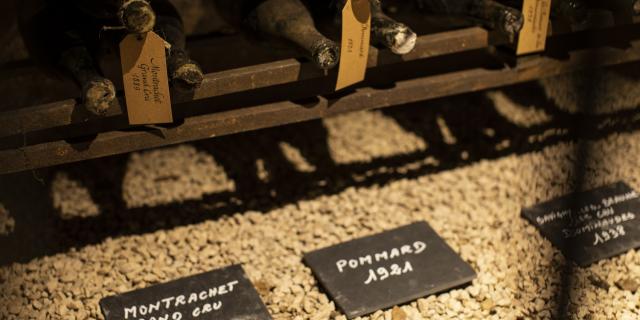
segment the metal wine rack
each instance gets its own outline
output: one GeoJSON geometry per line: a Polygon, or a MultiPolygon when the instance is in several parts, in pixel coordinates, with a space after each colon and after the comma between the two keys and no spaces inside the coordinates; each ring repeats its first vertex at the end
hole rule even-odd
{"type": "Polygon", "coordinates": [[[554,26],[545,53],[516,58],[503,47],[507,41],[480,27],[468,27],[455,30],[433,31],[421,26],[425,18],[417,19],[414,14],[412,26],[420,33],[415,50],[405,56],[398,56],[385,49],[372,48],[369,57],[367,80],[351,89],[335,92],[336,70],[325,72],[296,57],[298,53],[257,44],[248,36],[236,35],[192,39],[189,46],[193,56],[208,72],[201,88],[190,94],[172,92],[175,123],[168,126],[148,126],[130,127],[122,98],[104,117],[91,116],[76,100],[64,97],[79,96],[77,88],[68,81],[55,80],[28,63],[17,63],[1,70],[0,93],[4,96],[16,91],[15,79],[27,77],[26,85],[20,85],[20,93],[28,92],[38,104],[0,107],[0,174],[5,174],[191,141],[315,119],[353,111],[388,107],[510,85],[588,68],[626,64],[640,61],[640,20],[607,20],[580,31],[554,26]]]}

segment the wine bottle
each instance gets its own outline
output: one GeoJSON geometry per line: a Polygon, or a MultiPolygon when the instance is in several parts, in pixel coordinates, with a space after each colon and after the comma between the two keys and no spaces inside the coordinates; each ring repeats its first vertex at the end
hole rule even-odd
{"type": "Polygon", "coordinates": [[[102,115],[107,112],[116,97],[116,90],[114,84],[108,79],[102,76],[95,65],[94,60],[86,47],[82,46],[76,46],[63,51],[60,56],[60,63],[61,67],[68,71],[71,75],[81,87],[83,104],[86,109],[96,115],[102,115]]]}
{"type": "MultiPolygon", "coordinates": [[[[400,55],[408,53],[415,47],[417,37],[416,33],[412,31],[410,27],[393,19],[384,13],[381,0],[366,0],[370,2],[371,14],[371,38],[372,42],[382,45],[388,48],[393,52],[400,55]]],[[[308,0],[309,4],[317,15],[324,16],[333,16],[336,25],[341,25],[342,13],[343,9],[346,4],[346,0],[332,0],[331,2],[319,0],[308,0]]]]}
{"type": "Polygon", "coordinates": [[[65,1],[58,3],[52,1],[30,0],[21,3],[19,10],[19,26],[26,46],[32,59],[41,64],[48,70],[52,70],[58,75],[70,76],[80,87],[82,91],[82,101],[85,108],[94,114],[101,115],[107,111],[116,97],[116,90],[112,82],[100,74],[95,58],[95,51],[98,46],[98,40],[99,29],[94,27],[91,19],[76,7],[65,1]]]}
{"type": "Polygon", "coordinates": [[[156,18],[156,13],[152,7],[148,0],[94,0],[90,1],[84,0],[61,0],[59,5],[63,5],[74,7],[81,11],[84,14],[97,20],[108,21],[113,21],[118,20],[119,24],[125,28],[128,33],[139,34],[146,33],[154,29],[156,18]]]}
{"type": "Polygon", "coordinates": [[[521,11],[493,0],[418,0],[418,4],[420,8],[430,13],[464,17],[476,21],[484,26],[498,31],[503,34],[513,43],[522,28],[524,24],[524,19],[521,11]]]}
{"type": "Polygon", "coordinates": [[[155,29],[171,46],[167,55],[167,65],[172,84],[181,89],[192,89],[200,85],[203,79],[203,73],[197,64],[190,59],[185,49],[185,37],[182,31],[182,22],[175,9],[167,0],[154,0],[152,7],[145,0],[101,0],[91,1],[69,0],[58,1],[54,0],[29,0],[24,3],[21,9],[20,27],[29,51],[36,60],[54,68],[74,79],[82,89],[82,100],[86,109],[95,114],[104,115],[116,98],[116,90],[113,83],[99,72],[98,62],[105,39],[109,39],[108,47],[115,50],[126,33],[142,33],[155,29]],[[118,30],[104,31],[104,26],[118,26],[121,22],[124,34],[118,30]],[[104,32],[117,33],[117,36],[104,36],[104,32]],[[150,30],[149,22],[153,23],[150,30]]]}
{"type": "Polygon", "coordinates": [[[218,10],[229,24],[235,27],[247,27],[248,31],[259,35],[265,38],[278,38],[294,44],[303,50],[308,58],[318,67],[325,70],[335,67],[339,60],[340,50],[339,45],[326,37],[317,30],[314,19],[308,7],[300,0],[216,0],[215,3],[218,10]]]}
{"type": "MultiPolygon", "coordinates": [[[[553,0],[551,3],[551,16],[555,18],[565,19],[574,25],[581,25],[587,22],[589,7],[584,0],[553,0]]],[[[514,8],[522,8],[524,4],[523,0],[504,0],[503,3],[514,8]]]]}
{"type": "Polygon", "coordinates": [[[186,49],[186,39],[183,22],[176,8],[167,0],[152,0],[152,9],[157,13],[157,22],[155,28],[156,33],[163,37],[171,46],[167,53],[167,66],[172,85],[177,88],[184,91],[190,91],[200,86],[204,78],[203,72],[198,64],[191,59],[186,49]]]}
{"type": "Polygon", "coordinates": [[[586,0],[591,7],[609,10],[617,13],[621,13],[627,15],[640,15],[640,0],[586,0]]]}
{"type": "Polygon", "coordinates": [[[155,31],[165,39],[171,46],[167,53],[167,62],[168,72],[174,86],[183,90],[190,90],[199,86],[203,80],[203,73],[197,63],[190,59],[186,49],[186,39],[182,20],[176,8],[167,0],[122,0],[95,0],[91,1],[81,0],[72,0],[76,6],[86,14],[96,19],[104,21],[113,21],[118,20],[129,34],[140,34],[155,31]]]}
{"type": "Polygon", "coordinates": [[[249,15],[248,22],[258,32],[272,36],[279,37],[290,41],[298,45],[306,51],[315,65],[322,69],[330,69],[336,66],[339,60],[340,54],[340,48],[336,43],[323,35],[316,29],[313,17],[304,3],[299,0],[264,0],[256,6],[249,15]]]}
{"type": "Polygon", "coordinates": [[[411,52],[415,46],[417,38],[416,33],[411,30],[411,28],[404,24],[396,21],[386,15],[382,9],[382,5],[380,0],[370,0],[371,4],[371,16],[372,14],[371,26],[372,38],[377,42],[385,46],[395,53],[401,55],[411,52]]]}
{"type": "Polygon", "coordinates": [[[580,0],[556,0],[551,2],[551,10],[553,16],[566,19],[573,24],[580,25],[585,23],[588,17],[588,7],[584,1],[580,0]]]}

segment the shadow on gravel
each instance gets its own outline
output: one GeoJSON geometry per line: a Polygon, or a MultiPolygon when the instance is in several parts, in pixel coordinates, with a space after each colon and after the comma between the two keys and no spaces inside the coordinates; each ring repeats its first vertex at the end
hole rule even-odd
{"type": "Polygon", "coordinates": [[[564,141],[575,141],[577,131],[575,123],[581,123],[580,132],[587,133],[589,139],[601,138],[615,132],[626,132],[640,129],[640,111],[627,111],[609,115],[573,115],[559,111],[551,102],[541,98],[545,95],[537,85],[531,83],[505,89],[505,93],[520,105],[541,107],[554,118],[549,122],[527,128],[516,125],[497,112],[493,103],[483,94],[474,94],[387,109],[384,114],[393,118],[401,127],[423,138],[430,145],[423,151],[375,159],[367,163],[335,164],[331,157],[327,140],[327,130],[321,120],[224,137],[192,143],[197,149],[211,153],[236,185],[236,191],[206,195],[204,199],[151,207],[128,209],[122,198],[123,179],[129,157],[122,155],[37,171],[0,177],[0,202],[6,206],[16,220],[16,230],[9,236],[0,236],[0,265],[21,262],[101,242],[106,238],[147,233],[197,223],[240,212],[252,210],[264,212],[301,200],[339,193],[347,188],[387,184],[400,179],[412,178],[468,165],[484,159],[494,159],[510,155],[533,152],[564,141]],[[90,191],[92,197],[101,209],[101,216],[83,219],[61,220],[51,205],[49,182],[57,170],[64,170],[73,179],[81,181],[90,191]],[[317,170],[308,173],[297,171],[278,148],[281,142],[287,142],[296,148],[317,170]],[[256,176],[256,159],[261,159],[270,179],[261,179],[256,176]],[[444,122],[455,141],[447,141],[440,127],[444,122]]]}

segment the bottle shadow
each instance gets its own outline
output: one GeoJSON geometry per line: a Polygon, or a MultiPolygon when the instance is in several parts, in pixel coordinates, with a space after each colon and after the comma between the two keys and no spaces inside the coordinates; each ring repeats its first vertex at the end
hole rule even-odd
{"type": "Polygon", "coordinates": [[[187,200],[159,205],[131,208],[123,200],[123,184],[130,160],[130,155],[121,155],[36,171],[44,184],[33,178],[31,172],[0,177],[0,202],[6,205],[16,220],[16,232],[0,239],[0,265],[21,262],[102,242],[105,238],[142,234],[213,220],[239,212],[252,211],[266,212],[296,202],[339,193],[349,187],[365,187],[385,184],[402,179],[409,179],[469,165],[478,161],[537,151],[560,142],[577,140],[577,132],[573,124],[579,119],[593,130],[579,130],[591,139],[603,138],[613,132],[640,130],[640,112],[633,110],[604,115],[573,115],[560,111],[534,83],[505,88],[503,93],[520,105],[540,108],[550,115],[549,121],[529,126],[518,125],[496,110],[495,103],[482,92],[385,109],[381,113],[391,118],[402,128],[424,140],[428,148],[408,153],[376,158],[368,162],[336,163],[332,157],[327,126],[319,120],[222,137],[190,143],[199,151],[211,155],[235,185],[234,189],[204,195],[201,199],[187,200]],[[63,171],[86,187],[101,211],[100,216],[62,220],[51,204],[51,181],[54,174],[63,171]],[[283,143],[297,150],[314,170],[299,170],[283,152],[283,143]],[[563,133],[547,135],[551,129],[563,133]]]}

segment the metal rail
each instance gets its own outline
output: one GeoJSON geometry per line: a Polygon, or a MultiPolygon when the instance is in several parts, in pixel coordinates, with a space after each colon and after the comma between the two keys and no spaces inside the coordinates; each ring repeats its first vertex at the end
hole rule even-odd
{"type": "MultiPolygon", "coordinates": [[[[0,174],[21,171],[212,137],[313,119],[351,111],[386,107],[508,85],[581,69],[640,61],[640,20],[615,25],[597,25],[594,29],[577,32],[556,29],[549,39],[547,55],[522,58],[511,62],[514,67],[505,67],[506,60],[497,59],[501,54],[486,54],[493,48],[506,42],[483,29],[476,27],[419,36],[414,52],[399,57],[386,50],[371,49],[367,80],[356,89],[333,93],[336,71],[327,74],[308,63],[291,58],[207,74],[202,87],[190,94],[172,92],[175,124],[169,127],[132,127],[128,125],[124,104],[121,100],[103,117],[92,116],[73,99],[0,112],[0,174]]],[[[234,37],[199,40],[191,44],[191,49],[205,65],[211,61],[212,51],[223,42],[245,51],[242,55],[247,57],[247,41],[234,37]]],[[[21,70],[38,72],[27,65],[8,73],[20,74],[21,70]]]]}
{"type": "MultiPolygon", "coordinates": [[[[207,74],[201,88],[189,94],[172,91],[172,102],[180,117],[181,104],[220,97],[228,97],[234,94],[274,87],[290,85],[303,82],[322,81],[326,84],[335,78],[335,70],[327,74],[308,63],[293,59],[285,59],[272,62],[207,74]]],[[[120,99],[104,117],[96,117],[89,113],[73,98],[50,103],[0,112],[0,149],[3,144],[2,138],[19,135],[28,135],[20,139],[30,141],[42,141],[38,138],[32,140],[30,136],[33,132],[50,130],[40,135],[51,135],[51,129],[69,126],[76,127],[75,132],[70,132],[71,136],[82,132],[87,135],[103,131],[128,128],[124,104],[120,99]]],[[[483,49],[498,45],[504,44],[505,40],[497,37],[479,27],[463,29],[419,36],[415,49],[409,54],[402,56],[393,55],[390,51],[373,48],[370,52],[368,66],[373,69],[426,59],[483,49]]],[[[225,41],[233,43],[231,50],[239,50],[248,44],[235,38],[195,41],[191,49],[195,55],[200,55],[199,60],[212,59],[211,48],[221,47],[221,42],[225,41]]],[[[554,30],[554,36],[560,36],[571,33],[569,29],[554,30]]],[[[183,116],[209,112],[216,107],[214,102],[208,111],[186,112],[183,116]]],[[[323,85],[325,92],[304,92],[307,96],[328,93],[330,89],[323,85]]],[[[34,72],[33,67],[23,67],[24,72],[34,72]]],[[[612,26],[598,25],[596,29],[612,26]]],[[[14,69],[13,73],[21,71],[14,69]]],[[[303,95],[292,98],[302,98],[303,95]]]]}
{"type": "Polygon", "coordinates": [[[289,101],[278,102],[246,107],[215,113],[186,117],[183,123],[171,128],[147,128],[136,131],[114,131],[99,133],[96,137],[85,142],[76,142],[54,141],[0,151],[0,173],[2,174],[56,165],[122,153],[202,139],[308,120],[353,111],[387,107],[469,92],[504,86],[596,66],[609,66],[631,62],[640,61],[640,40],[629,41],[627,48],[603,47],[572,50],[566,60],[542,56],[525,57],[518,60],[515,67],[496,69],[476,68],[428,76],[396,82],[394,87],[385,89],[361,88],[350,94],[335,98],[320,97],[304,105],[289,101]]]}
{"type": "MultiPolygon", "coordinates": [[[[227,95],[235,93],[304,81],[335,76],[333,71],[327,75],[309,63],[302,63],[294,58],[279,61],[219,72],[206,75],[202,86],[191,95],[187,95],[172,91],[172,102],[178,109],[181,103],[227,95]]],[[[125,117],[122,102],[118,102],[105,117],[95,117],[84,111],[74,98],[42,105],[2,112],[0,114],[0,137],[22,134],[28,132],[96,121],[105,122],[113,121],[113,119],[125,117]]],[[[378,50],[374,48],[370,52],[368,64],[370,68],[433,57],[489,47],[489,33],[481,28],[470,28],[466,29],[419,37],[414,52],[403,56],[397,56],[386,50],[378,50]]]]}

